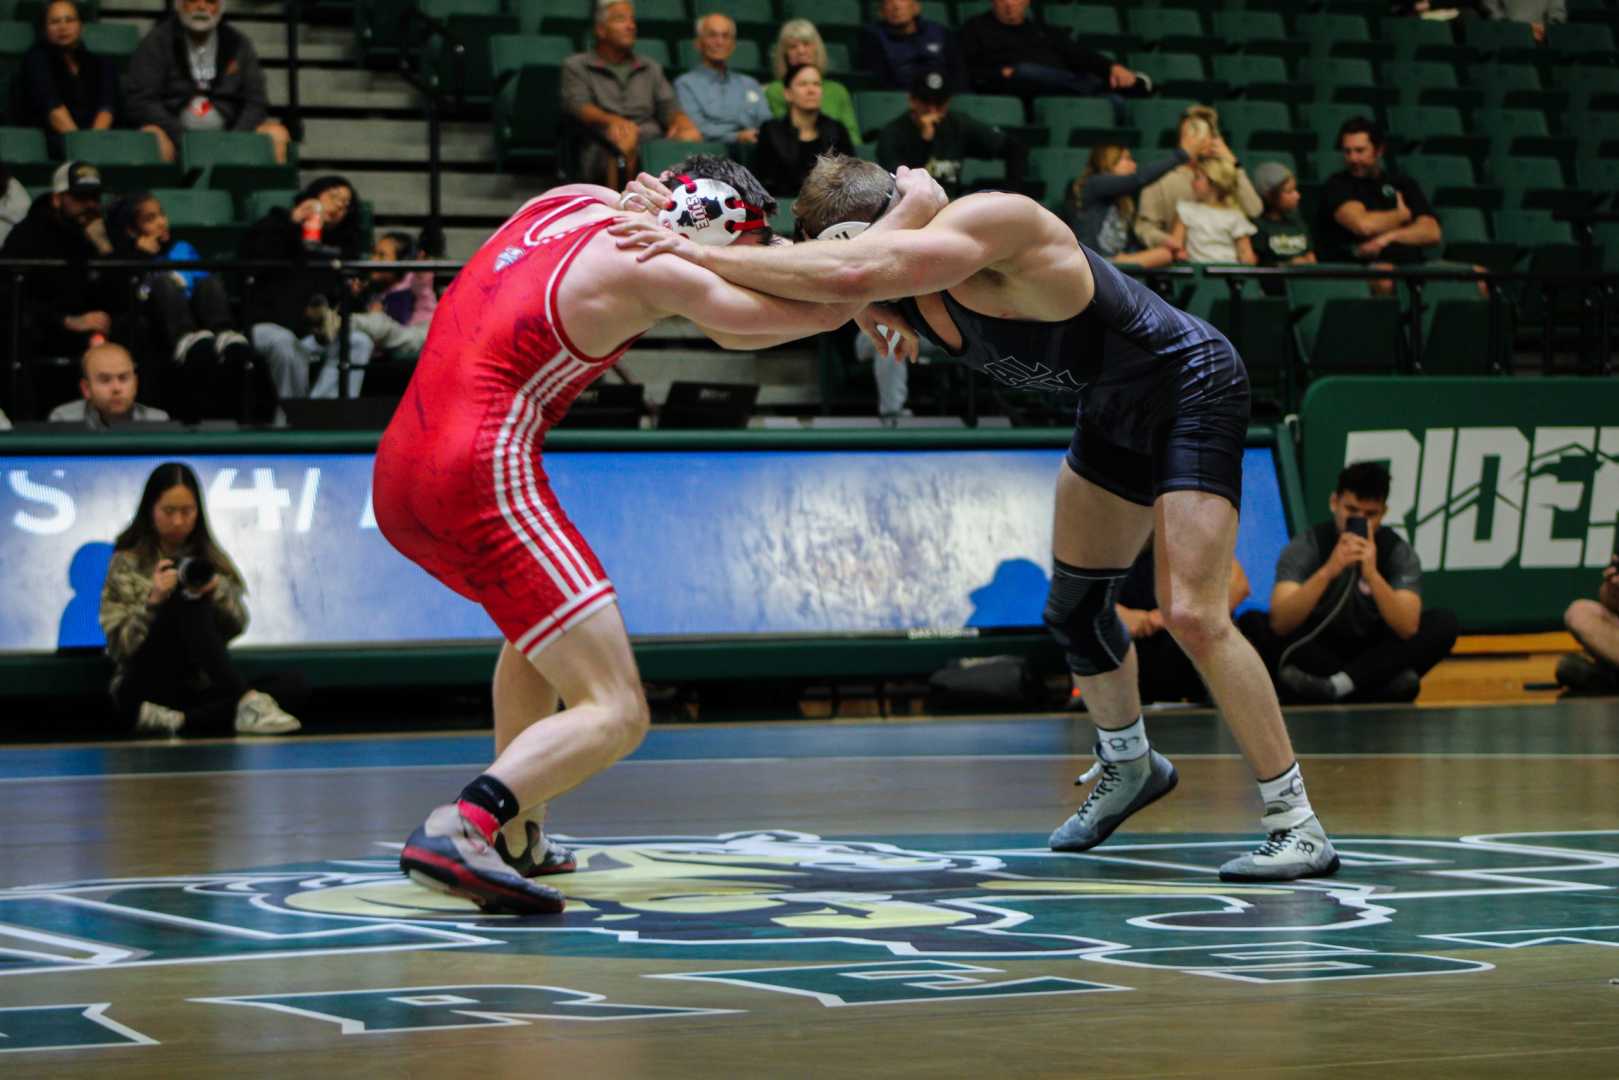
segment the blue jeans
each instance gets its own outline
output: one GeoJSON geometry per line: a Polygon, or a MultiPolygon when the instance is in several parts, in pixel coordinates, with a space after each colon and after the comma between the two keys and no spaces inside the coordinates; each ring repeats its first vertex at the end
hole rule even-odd
{"type": "Polygon", "coordinates": [[[1014,65],[1012,77],[1007,81],[1007,93],[1031,97],[1046,94],[1063,94],[1077,96],[1105,96],[1113,107],[1116,123],[1122,127],[1128,125],[1129,119],[1124,98],[1111,90],[1107,81],[1094,75],[1077,73],[1053,66],[1028,63],[1014,65]]]}

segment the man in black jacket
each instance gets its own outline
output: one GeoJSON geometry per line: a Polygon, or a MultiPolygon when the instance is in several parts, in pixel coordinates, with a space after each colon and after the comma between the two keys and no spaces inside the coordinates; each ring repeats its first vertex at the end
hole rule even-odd
{"type": "Polygon", "coordinates": [[[132,124],[156,136],[165,161],[173,161],[183,132],[217,130],[258,132],[272,139],[277,161],[285,164],[290,135],[284,126],[268,117],[267,84],[251,41],[223,21],[224,0],[175,0],[174,15],[157,23],[134,52],[124,82],[127,115],[132,124]]]}
{"type": "Polygon", "coordinates": [[[1005,189],[1018,191],[1026,172],[1027,150],[1018,139],[972,117],[949,111],[951,95],[942,72],[929,71],[918,74],[910,90],[908,112],[888,124],[879,135],[877,161],[892,173],[901,165],[926,169],[952,198],[961,192],[961,169],[966,158],[999,159],[1006,163],[1005,189]]]}
{"type": "Polygon", "coordinates": [[[1150,93],[1150,82],[1138,73],[1072,41],[1066,34],[1027,17],[1031,0],[992,0],[991,10],[966,21],[960,31],[968,74],[974,90],[984,94],[1110,96],[1121,126],[1126,124],[1121,95],[1150,93]]]}
{"type": "Polygon", "coordinates": [[[93,337],[113,338],[115,321],[129,310],[129,291],[122,277],[98,272],[89,265],[90,259],[109,257],[113,251],[101,210],[101,177],[93,165],[69,161],[55,171],[51,192],[38,196],[26,217],[13,228],[0,251],[4,257],[67,260],[62,268],[28,272],[21,305],[27,334],[35,352],[45,356],[78,357],[91,345],[93,337]]]}

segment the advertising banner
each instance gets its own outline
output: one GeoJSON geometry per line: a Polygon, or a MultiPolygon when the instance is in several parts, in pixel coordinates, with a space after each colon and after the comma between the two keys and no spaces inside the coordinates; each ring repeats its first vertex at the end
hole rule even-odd
{"type": "MultiPolygon", "coordinates": [[[[960,450],[548,451],[544,464],[562,504],[597,552],[619,591],[627,626],[637,638],[898,633],[921,629],[1038,626],[1048,582],[1053,490],[1061,448],[960,450]]],[[[499,636],[485,614],[397,554],[378,531],[371,510],[371,453],[0,456],[0,652],[102,644],[96,615],[113,539],[130,522],[147,476],[162,460],[183,459],[198,471],[214,533],[245,574],[252,622],[242,644],[293,645],[491,640],[499,636]]],[[[1260,599],[1268,597],[1275,556],[1288,535],[1270,449],[1247,450],[1241,556],[1260,599]]]]}
{"type": "Polygon", "coordinates": [[[1555,629],[1571,600],[1596,594],[1600,571],[1614,552],[1619,511],[1619,380],[1592,378],[1345,378],[1329,378],[1309,387],[1301,415],[1307,518],[1323,520],[1338,472],[1350,461],[1379,460],[1388,463],[1393,478],[1386,523],[1412,543],[1422,563],[1425,603],[1455,610],[1468,630],[1555,629]]]}

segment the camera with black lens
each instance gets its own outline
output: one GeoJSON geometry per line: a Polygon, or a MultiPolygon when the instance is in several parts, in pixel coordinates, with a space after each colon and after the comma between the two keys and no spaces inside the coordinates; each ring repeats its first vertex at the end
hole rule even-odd
{"type": "Polygon", "coordinates": [[[216,569],[208,559],[200,556],[188,556],[180,559],[176,566],[179,584],[185,596],[194,599],[200,597],[200,592],[216,577],[216,569]]]}

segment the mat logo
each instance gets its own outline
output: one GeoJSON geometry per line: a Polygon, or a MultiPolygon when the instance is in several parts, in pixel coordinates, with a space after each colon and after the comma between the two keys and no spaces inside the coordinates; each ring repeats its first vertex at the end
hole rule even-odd
{"type": "Polygon", "coordinates": [[[1392,477],[1387,523],[1413,544],[1425,568],[1450,571],[1491,570],[1515,565],[1521,568],[1602,567],[1612,554],[1619,511],[1619,426],[1543,426],[1526,429],[1504,426],[1353,430],[1345,438],[1344,463],[1376,459],[1388,462],[1392,477]]]}

